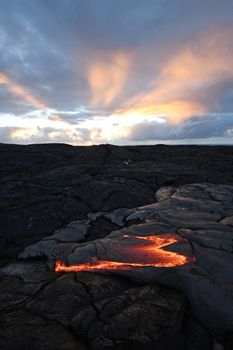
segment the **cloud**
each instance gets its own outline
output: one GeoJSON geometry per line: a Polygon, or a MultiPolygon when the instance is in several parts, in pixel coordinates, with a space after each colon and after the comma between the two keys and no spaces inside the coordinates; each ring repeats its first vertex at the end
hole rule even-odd
{"type": "MultiPolygon", "coordinates": [[[[170,144],[191,143],[196,143],[198,144],[207,143],[211,144],[224,143],[232,144],[233,136],[233,114],[227,114],[221,115],[216,115],[206,116],[202,119],[194,117],[179,124],[174,125],[167,122],[153,121],[145,121],[131,126],[127,128],[127,132],[124,137],[119,135],[115,139],[115,144],[152,144],[156,142],[161,142],[170,144]]],[[[0,127],[0,142],[25,144],[26,143],[40,143],[63,142],[79,145],[88,145],[92,144],[105,143],[109,141],[106,137],[104,130],[99,127],[93,127],[89,129],[75,127],[72,129],[63,129],[48,127],[40,128],[0,127]]]]}
{"type": "Polygon", "coordinates": [[[130,65],[130,55],[123,52],[118,52],[108,57],[102,57],[98,60],[90,64],[90,67],[88,67],[88,80],[91,90],[92,97],[91,98],[91,105],[95,107],[107,107],[121,94],[124,87],[124,84],[128,76],[130,65]]]}
{"type": "MultiPolygon", "coordinates": [[[[154,131],[154,123],[160,140],[168,135],[174,140],[182,135],[196,135],[197,121],[194,122],[193,116],[208,124],[205,137],[213,134],[214,123],[219,127],[218,120],[214,116],[218,115],[227,130],[228,120],[224,115],[233,113],[233,2],[228,0],[178,0],[174,1],[152,0],[96,0],[92,1],[80,0],[55,1],[49,0],[19,0],[0,3],[0,125],[5,127],[13,126],[31,130],[18,131],[9,139],[16,142],[24,135],[19,142],[34,142],[42,140],[54,139],[74,143],[76,138],[81,142],[128,142],[133,142],[129,130],[136,130],[140,124],[146,128],[149,124],[154,131]],[[89,131],[85,133],[88,140],[82,138],[75,129],[89,131]],[[44,128],[51,128],[60,131],[56,134],[46,132],[44,128]],[[156,118],[164,118],[168,123],[156,123],[156,118]],[[33,122],[28,124],[30,115],[34,117],[33,122]]],[[[228,134],[223,132],[226,138],[228,134]]]]}
{"type": "Polygon", "coordinates": [[[216,138],[223,137],[232,139],[233,135],[233,114],[225,114],[223,115],[207,115],[201,119],[196,117],[192,117],[192,118],[181,123],[176,125],[166,122],[167,123],[150,122],[150,121],[139,123],[128,128],[128,132],[127,139],[134,141],[159,140],[184,140],[193,139],[198,140],[206,138],[216,138]]]}
{"type": "Polygon", "coordinates": [[[150,90],[133,97],[128,103],[129,107],[127,105],[120,110],[119,113],[135,115],[139,113],[146,116],[150,115],[163,114],[167,120],[176,124],[195,115],[201,116],[209,111],[219,110],[221,106],[221,98],[233,87],[233,45],[232,34],[233,28],[219,28],[216,30],[211,30],[201,33],[192,44],[186,45],[177,53],[172,57],[165,61],[159,73],[155,78],[150,90]]]}
{"type": "Polygon", "coordinates": [[[0,127],[0,142],[25,144],[30,143],[41,143],[62,142],[78,144],[84,144],[91,140],[91,131],[86,129],[81,129],[77,128],[70,130],[72,129],[45,128],[31,128],[9,127],[0,127]]]}
{"type": "Polygon", "coordinates": [[[0,85],[4,85],[8,91],[16,96],[21,98],[33,106],[38,108],[39,109],[47,109],[48,107],[41,101],[31,94],[23,87],[18,84],[11,79],[10,77],[3,73],[0,73],[0,85]]]}

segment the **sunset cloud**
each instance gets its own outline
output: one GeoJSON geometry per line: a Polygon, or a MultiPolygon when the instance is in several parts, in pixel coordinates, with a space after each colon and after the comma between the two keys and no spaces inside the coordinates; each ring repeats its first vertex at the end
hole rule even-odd
{"type": "Polygon", "coordinates": [[[26,89],[15,82],[5,74],[1,73],[0,74],[0,85],[3,84],[8,91],[17,97],[19,97],[26,101],[26,102],[39,109],[47,109],[48,107],[41,101],[29,93],[26,89]]]}
{"type": "Polygon", "coordinates": [[[233,104],[233,3],[228,0],[213,0],[180,0],[168,2],[149,0],[145,1],[115,0],[78,1],[72,0],[66,2],[18,0],[14,2],[1,2],[0,7],[0,80],[0,142],[69,142],[73,144],[110,143],[124,144],[162,140],[164,142],[188,140],[188,135],[202,142],[214,138],[229,141],[232,135],[233,104]],[[214,125],[221,130],[221,136],[214,132],[214,125]],[[199,126],[206,129],[204,134],[200,132],[199,126]]]}
{"type": "Polygon", "coordinates": [[[100,58],[100,59],[91,63],[87,73],[89,83],[91,91],[91,105],[94,107],[102,107],[100,108],[108,107],[122,92],[124,88],[124,83],[128,77],[130,65],[130,55],[122,52],[119,52],[104,58],[100,58]]]}
{"type": "Polygon", "coordinates": [[[72,130],[68,129],[63,129],[49,127],[45,128],[31,128],[9,127],[4,128],[0,128],[0,136],[3,140],[3,142],[11,143],[14,141],[21,144],[30,143],[43,142],[47,143],[58,142],[65,142],[79,144],[80,142],[87,145],[90,140],[91,142],[91,131],[83,129],[76,128],[72,130]]]}
{"type": "Polygon", "coordinates": [[[222,92],[220,91],[223,83],[228,83],[231,79],[233,82],[233,41],[232,34],[233,30],[221,28],[217,30],[204,32],[195,39],[193,44],[186,45],[177,53],[166,61],[157,75],[153,83],[150,91],[133,97],[128,103],[130,107],[122,107],[123,115],[128,114],[140,114],[143,116],[157,115],[155,114],[163,115],[169,121],[176,124],[195,115],[201,115],[213,110],[218,111],[221,106],[222,92]],[[218,96],[213,95],[220,86],[218,96]]]}

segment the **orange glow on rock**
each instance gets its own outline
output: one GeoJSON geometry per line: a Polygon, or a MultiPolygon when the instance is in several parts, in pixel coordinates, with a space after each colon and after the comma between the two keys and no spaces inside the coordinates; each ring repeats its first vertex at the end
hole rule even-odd
{"type": "Polygon", "coordinates": [[[165,234],[166,235],[148,236],[131,236],[125,235],[121,238],[130,239],[134,239],[134,245],[126,247],[122,246],[122,251],[124,251],[130,256],[130,260],[133,258],[135,261],[125,261],[102,260],[95,257],[91,257],[89,262],[76,265],[67,266],[62,261],[56,261],[55,272],[72,272],[89,271],[112,270],[130,270],[145,267],[171,267],[183,265],[192,261],[192,258],[178,253],[164,250],[161,248],[184,240],[182,239],[179,240],[176,236],[165,234]]]}

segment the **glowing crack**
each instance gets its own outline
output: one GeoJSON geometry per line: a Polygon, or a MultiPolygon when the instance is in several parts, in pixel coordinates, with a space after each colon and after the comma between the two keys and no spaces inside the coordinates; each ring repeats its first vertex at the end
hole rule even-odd
{"type": "Polygon", "coordinates": [[[132,246],[122,247],[123,252],[125,250],[128,255],[134,256],[135,261],[123,261],[103,260],[95,257],[91,257],[89,262],[76,265],[67,266],[62,261],[56,261],[55,272],[70,272],[89,271],[112,270],[127,270],[146,267],[171,267],[184,265],[192,261],[192,257],[161,249],[164,247],[184,240],[174,235],[166,234],[161,235],[145,236],[131,236],[125,235],[120,238],[134,240],[134,244],[132,246]]]}

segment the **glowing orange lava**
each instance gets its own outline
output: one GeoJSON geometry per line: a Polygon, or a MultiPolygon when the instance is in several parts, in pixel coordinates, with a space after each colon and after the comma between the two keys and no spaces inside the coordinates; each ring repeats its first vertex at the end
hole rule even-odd
{"type": "Polygon", "coordinates": [[[88,271],[111,270],[128,270],[145,267],[171,267],[184,265],[192,260],[190,257],[174,252],[163,250],[161,248],[183,240],[178,238],[176,236],[165,234],[164,235],[148,236],[131,236],[125,235],[120,238],[134,239],[134,245],[125,247],[122,250],[128,255],[136,261],[132,262],[131,261],[125,262],[107,260],[103,260],[91,257],[90,262],[77,265],[66,266],[65,264],[60,261],[56,261],[55,272],[71,272],[88,271]],[[141,244],[137,244],[140,239],[141,244]]]}

